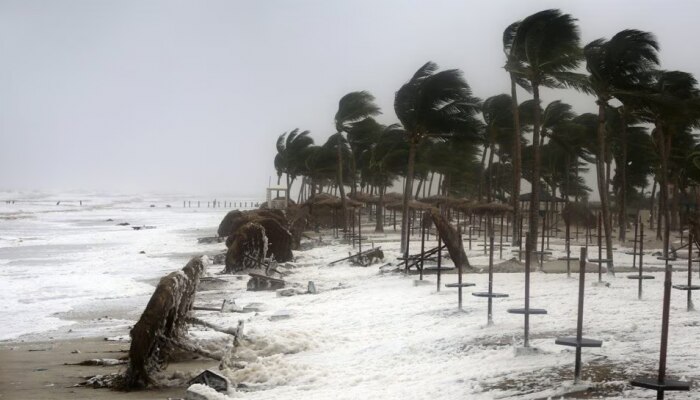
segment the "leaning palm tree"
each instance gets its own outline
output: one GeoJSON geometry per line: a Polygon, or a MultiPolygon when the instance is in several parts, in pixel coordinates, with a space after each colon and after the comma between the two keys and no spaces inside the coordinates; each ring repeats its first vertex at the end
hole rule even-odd
{"type": "Polygon", "coordinates": [[[313,139],[309,136],[311,132],[307,131],[299,132],[299,128],[286,132],[279,136],[276,143],[277,153],[274,160],[274,164],[277,172],[278,178],[277,184],[279,185],[282,174],[286,173],[287,201],[290,201],[290,186],[299,174],[304,162],[304,155],[307,148],[313,144],[313,139]]]}
{"type": "MultiPolygon", "coordinates": [[[[339,102],[339,106],[334,119],[336,130],[336,143],[340,143],[344,141],[343,133],[348,131],[352,125],[367,118],[380,114],[380,108],[374,103],[375,97],[370,93],[366,91],[358,91],[349,93],[342,97],[339,102]]],[[[337,145],[337,183],[342,203],[343,212],[345,216],[344,221],[344,228],[347,228],[347,217],[348,219],[347,204],[343,180],[343,161],[341,148],[344,146],[337,145]]]]}
{"type": "Polygon", "coordinates": [[[612,230],[609,207],[608,192],[608,183],[604,170],[604,161],[607,156],[605,132],[606,108],[613,97],[623,100],[627,99],[636,92],[642,91],[647,76],[658,64],[658,45],[653,35],[649,33],[635,30],[623,30],[608,41],[604,39],[597,39],[585,46],[584,51],[586,62],[586,67],[590,74],[589,80],[591,88],[595,95],[598,106],[598,127],[597,131],[598,153],[596,165],[598,186],[600,195],[602,216],[606,239],[606,257],[608,261],[608,271],[614,274],[612,256],[612,230]]]}
{"type": "MultiPolygon", "coordinates": [[[[513,209],[513,232],[519,232],[520,212],[520,199],[519,201],[522,173],[522,159],[521,124],[518,99],[517,94],[517,85],[530,92],[531,88],[528,80],[521,75],[514,72],[514,71],[523,69],[522,61],[519,60],[513,48],[515,38],[521,21],[517,21],[506,28],[503,34],[503,48],[506,58],[506,63],[504,67],[509,73],[511,92],[511,106],[513,121],[513,144],[512,153],[513,175],[513,187],[511,196],[513,209]]],[[[517,235],[512,235],[512,244],[517,246],[520,242],[520,237],[517,235]]]]}
{"type": "Polygon", "coordinates": [[[437,72],[438,66],[432,62],[428,62],[416,71],[413,77],[398,90],[395,97],[394,108],[397,116],[406,130],[409,147],[407,172],[403,202],[401,251],[406,251],[408,215],[408,203],[411,196],[417,147],[426,137],[443,137],[456,135],[463,136],[475,136],[479,129],[480,123],[475,116],[479,108],[479,99],[473,96],[471,89],[463,77],[461,71],[454,69],[437,72]]]}
{"type": "MultiPolygon", "coordinates": [[[[567,14],[562,14],[560,10],[551,9],[536,13],[517,23],[509,35],[509,54],[512,61],[506,64],[506,69],[516,77],[516,82],[527,81],[532,91],[535,105],[534,112],[532,150],[533,150],[532,167],[532,186],[529,215],[529,249],[533,249],[537,240],[540,182],[540,134],[542,122],[539,87],[560,88],[571,87],[580,90],[586,90],[585,76],[571,71],[577,68],[581,60],[581,53],[579,45],[579,31],[574,18],[567,14]]],[[[529,263],[528,256],[525,263],[529,263]]]]}

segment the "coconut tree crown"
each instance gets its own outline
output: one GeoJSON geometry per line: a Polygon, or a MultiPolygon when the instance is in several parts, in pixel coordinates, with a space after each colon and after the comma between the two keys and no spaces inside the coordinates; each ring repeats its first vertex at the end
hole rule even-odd
{"type": "Polygon", "coordinates": [[[475,116],[479,109],[480,100],[473,96],[471,88],[464,79],[461,70],[454,69],[437,72],[438,66],[432,62],[428,62],[419,69],[408,82],[397,91],[394,104],[396,114],[405,129],[417,139],[424,135],[450,135],[454,134],[463,135],[474,133],[480,126],[475,116]]]}

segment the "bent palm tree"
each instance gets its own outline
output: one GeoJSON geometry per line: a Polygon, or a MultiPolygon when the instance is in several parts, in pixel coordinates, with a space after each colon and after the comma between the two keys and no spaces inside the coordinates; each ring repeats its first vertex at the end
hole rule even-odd
{"type": "Polygon", "coordinates": [[[412,183],[414,176],[416,149],[423,139],[427,137],[444,137],[453,135],[468,136],[475,136],[479,129],[480,123],[475,117],[479,107],[479,100],[472,95],[471,89],[463,77],[461,71],[454,69],[437,72],[438,66],[432,62],[428,62],[419,69],[410,80],[397,91],[394,104],[396,114],[406,131],[409,146],[408,161],[408,167],[403,202],[403,208],[401,250],[406,251],[408,215],[408,202],[412,192],[412,183]]]}
{"type": "Polygon", "coordinates": [[[280,135],[276,143],[277,152],[274,161],[275,168],[277,172],[279,185],[282,173],[286,173],[287,200],[289,203],[290,197],[290,186],[299,174],[303,167],[305,154],[306,149],[314,143],[309,131],[299,132],[298,128],[280,135]]]}
{"type": "MultiPolygon", "coordinates": [[[[658,65],[658,45],[654,37],[650,33],[634,30],[623,30],[608,41],[601,39],[597,39],[585,46],[584,51],[586,62],[586,67],[590,74],[589,80],[598,105],[598,127],[597,131],[598,153],[596,160],[598,188],[600,193],[601,204],[606,240],[606,255],[609,272],[614,274],[614,266],[612,260],[612,229],[609,209],[608,190],[608,183],[604,171],[604,161],[607,156],[605,134],[605,113],[608,101],[614,97],[623,100],[633,93],[641,90],[650,71],[658,65]]],[[[624,135],[625,126],[623,126],[623,143],[625,142],[624,135]]]]}
{"type": "MultiPolygon", "coordinates": [[[[351,125],[367,118],[380,114],[380,108],[374,103],[375,97],[367,91],[358,91],[349,93],[342,97],[339,102],[339,106],[334,119],[338,143],[344,140],[342,133],[347,132],[351,125]]],[[[346,230],[348,221],[347,204],[343,180],[343,163],[341,147],[343,146],[337,145],[337,183],[342,203],[343,212],[345,216],[344,221],[344,227],[346,230]]]]}
{"type": "MultiPolygon", "coordinates": [[[[570,87],[580,90],[586,90],[585,76],[570,71],[577,68],[581,59],[581,52],[579,46],[579,31],[572,16],[553,9],[536,13],[522,20],[512,32],[510,42],[510,54],[513,60],[506,65],[506,69],[517,77],[516,82],[527,80],[532,90],[535,105],[534,110],[533,133],[532,186],[529,217],[529,249],[535,248],[537,238],[540,185],[540,133],[542,122],[539,87],[560,88],[570,87]]],[[[528,256],[525,263],[529,263],[528,256]]]]}

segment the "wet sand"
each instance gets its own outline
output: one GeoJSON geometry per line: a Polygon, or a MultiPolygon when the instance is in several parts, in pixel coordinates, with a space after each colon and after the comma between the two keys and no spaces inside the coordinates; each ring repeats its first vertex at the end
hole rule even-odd
{"type": "MultiPolygon", "coordinates": [[[[134,392],[118,392],[108,389],[97,389],[73,386],[84,381],[85,377],[101,374],[107,374],[124,370],[126,365],[110,366],[89,366],[65,365],[65,363],[76,363],[95,358],[120,358],[127,355],[129,343],[106,341],[102,338],[84,338],[86,339],[64,340],[47,342],[13,343],[8,342],[0,345],[0,399],[7,400],[24,399],[153,399],[184,398],[186,387],[165,388],[134,392]]],[[[192,372],[216,366],[217,361],[204,359],[170,362],[167,372],[177,371],[192,372]]]]}

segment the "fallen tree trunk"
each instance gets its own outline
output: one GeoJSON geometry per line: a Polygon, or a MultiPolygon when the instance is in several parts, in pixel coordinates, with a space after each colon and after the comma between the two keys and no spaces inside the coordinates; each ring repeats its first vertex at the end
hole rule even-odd
{"type": "Polygon", "coordinates": [[[461,268],[465,267],[471,269],[462,241],[461,235],[453,226],[449,224],[448,220],[441,214],[437,208],[431,208],[430,213],[431,217],[440,235],[448,250],[450,257],[457,268],[461,268]]]}
{"type": "Polygon", "coordinates": [[[141,317],[131,330],[131,346],[129,352],[129,365],[123,377],[117,387],[126,390],[143,388],[153,383],[152,374],[162,369],[167,361],[170,352],[173,348],[171,342],[180,342],[186,330],[187,318],[193,304],[197,286],[204,269],[202,260],[198,257],[190,260],[182,270],[174,272],[162,278],[158,284],[141,317]]]}

